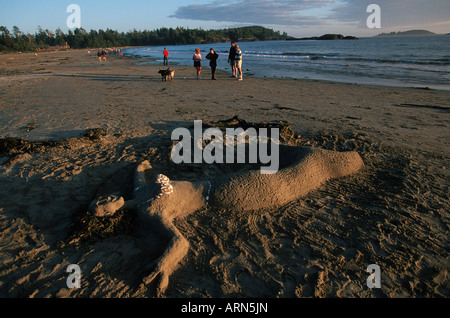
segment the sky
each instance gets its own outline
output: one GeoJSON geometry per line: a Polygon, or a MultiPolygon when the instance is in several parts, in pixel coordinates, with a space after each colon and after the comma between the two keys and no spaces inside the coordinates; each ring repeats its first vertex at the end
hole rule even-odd
{"type": "Polygon", "coordinates": [[[66,8],[71,4],[77,4],[81,10],[81,27],[88,31],[108,28],[122,32],[133,30],[152,30],[163,27],[177,27],[210,29],[254,25],[269,27],[296,37],[316,36],[328,33],[338,33],[357,36],[370,36],[385,32],[425,29],[437,33],[450,33],[450,0],[156,0],[95,0],[0,0],[0,26],[5,26],[10,30],[16,25],[22,32],[34,34],[39,27],[53,31],[60,27],[65,33],[69,29],[66,21],[70,14],[66,8]],[[366,21],[373,12],[367,12],[368,4],[376,4],[381,8],[380,15],[381,28],[369,28],[366,21]]]}

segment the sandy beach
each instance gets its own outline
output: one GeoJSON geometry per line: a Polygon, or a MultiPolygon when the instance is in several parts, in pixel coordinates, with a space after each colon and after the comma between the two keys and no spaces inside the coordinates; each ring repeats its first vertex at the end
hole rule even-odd
{"type": "MultiPolygon", "coordinates": [[[[114,297],[220,298],[229,297],[301,298],[306,297],[449,297],[449,189],[450,91],[410,88],[390,88],[304,80],[246,77],[238,82],[227,73],[218,72],[216,81],[211,80],[209,67],[205,61],[200,81],[193,67],[175,66],[175,81],[163,82],[157,71],[165,66],[135,65],[136,60],[110,55],[106,63],[99,63],[94,49],[56,52],[0,55],[0,297],[114,297]],[[164,251],[168,242],[142,229],[134,210],[123,210],[111,218],[97,219],[88,212],[88,205],[98,196],[117,192],[126,198],[132,197],[134,171],[141,162],[148,159],[155,173],[162,173],[172,180],[187,181],[213,180],[226,172],[239,173],[239,167],[198,164],[177,165],[170,160],[172,130],[181,127],[192,128],[195,119],[213,125],[237,117],[249,123],[277,123],[286,128],[280,139],[283,145],[344,152],[355,151],[361,156],[365,166],[355,173],[328,181],[302,197],[272,208],[255,205],[253,211],[242,211],[228,207],[201,209],[185,217],[173,220],[176,228],[189,243],[189,250],[170,277],[167,289],[161,294],[156,292],[155,283],[142,284],[142,279],[151,273],[151,265],[164,251]],[[366,268],[375,263],[381,268],[381,288],[368,289],[366,268]],[[70,263],[81,267],[81,288],[69,289],[66,283],[70,263]]],[[[289,180],[292,187],[301,186],[301,180],[289,180]]]]}

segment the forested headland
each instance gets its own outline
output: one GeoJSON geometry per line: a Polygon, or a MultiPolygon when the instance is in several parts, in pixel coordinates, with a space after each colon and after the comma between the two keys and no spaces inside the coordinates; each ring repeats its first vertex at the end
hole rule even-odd
{"type": "Polygon", "coordinates": [[[16,25],[11,31],[2,25],[0,28],[0,51],[18,51],[23,52],[44,49],[66,49],[71,48],[75,49],[135,46],[176,45],[180,45],[210,43],[220,43],[233,41],[255,41],[284,40],[289,37],[285,32],[282,34],[278,31],[258,26],[254,26],[233,28],[212,30],[192,29],[180,27],[174,28],[162,28],[151,31],[147,30],[142,31],[134,30],[126,32],[120,32],[109,29],[105,30],[93,30],[87,31],[82,28],[70,30],[66,33],[59,28],[53,32],[47,29],[43,30],[40,26],[35,34],[23,33],[16,25]]]}

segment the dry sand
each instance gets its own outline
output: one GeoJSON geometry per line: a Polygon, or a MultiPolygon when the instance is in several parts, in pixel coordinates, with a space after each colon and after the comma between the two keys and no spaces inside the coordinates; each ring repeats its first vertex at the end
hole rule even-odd
{"type": "Polygon", "coordinates": [[[386,88],[302,80],[246,78],[241,82],[231,79],[228,73],[219,73],[216,81],[211,81],[208,67],[204,67],[201,80],[196,80],[195,68],[176,66],[175,82],[162,82],[157,71],[163,67],[134,65],[131,59],[110,56],[106,64],[100,64],[96,56],[84,50],[52,53],[0,55],[0,297],[156,297],[155,285],[141,286],[141,279],[149,274],[148,266],[159,257],[167,244],[162,238],[140,231],[135,211],[121,211],[113,219],[99,220],[86,213],[89,203],[99,195],[119,192],[127,198],[131,196],[133,171],[140,162],[149,160],[157,173],[163,173],[174,180],[202,181],[239,169],[235,166],[176,165],[169,160],[172,129],[192,126],[194,120],[217,121],[238,117],[253,123],[277,121],[288,125],[295,133],[283,135],[283,144],[341,151],[357,151],[363,159],[364,167],[354,175],[329,181],[306,196],[280,207],[240,211],[229,209],[204,209],[174,223],[190,245],[189,252],[171,278],[164,297],[449,297],[449,132],[450,92],[418,89],[386,88]],[[82,270],[81,289],[68,289],[66,268],[71,264],[78,264],[82,270]],[[377,263],[381,269],[381,289],[368,289],[366,267],[377,263]]]}

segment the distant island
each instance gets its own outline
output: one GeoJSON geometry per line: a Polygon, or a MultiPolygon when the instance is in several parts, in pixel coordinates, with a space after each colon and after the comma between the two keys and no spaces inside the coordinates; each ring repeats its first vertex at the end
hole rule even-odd
{"type": "Polygon", "coordinates": [[[307,37],[299,38],[289,37],[285,40],[291,41],[308,40],[356,40],[359,38],[352,36],[344,36],[341,34],[327,34],[317,37],[307,37]]]}
{"type": "Polygon", "coordinates": [[[408,31],[404,31],[385,33],[381,33],[376,36],[379,36],[381,37],[386,36],[410,36],[429,35],[436,35],[433,32],[425,30],[410,30],[408,31]]]}

